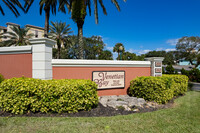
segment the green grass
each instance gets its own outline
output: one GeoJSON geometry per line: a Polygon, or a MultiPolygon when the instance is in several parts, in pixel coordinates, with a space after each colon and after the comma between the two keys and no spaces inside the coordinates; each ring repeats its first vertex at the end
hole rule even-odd
{"type": "Polygon", "coordinates": [[[26,117],[20,117],[0,118],[0,133],[14,132],[13,133],[19,132],[23,132],[36,133],[34,132],[43,133],[48,133],[52,132],[59,133],[57,132],[67,133],[71,133],[75,132],[80,133],[86,133],[90,132],[93,133],[102,132],[102,133],[106,132],[111,133],[111,132],[116,133],[124,133],[128,132],[133,133],[137,132],[146,133],[179,133],[200,133],[200,92],[191,91],[186,93],[186,95],[175,100],[175,105],[173,108],[160,110],[158,111],[147,113],[140,113],[124,116],[105,117],[81,118],[74,118],[50,117],[46,118],[44,117],[40,118],[26,117]]]}

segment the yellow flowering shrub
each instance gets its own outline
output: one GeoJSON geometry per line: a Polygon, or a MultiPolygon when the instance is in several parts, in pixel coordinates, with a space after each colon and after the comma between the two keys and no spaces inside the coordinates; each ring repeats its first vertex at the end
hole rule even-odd
{"type": "Polygon", "coordinates": [[[60,113],[65,112],[72,113],[77,112],[81,110],[89,110],[98,105],[98,100],[97,91],[97,85],[93,82],[89,80],[77,80],[73,79],[67,80],[68,79],[56,80],[43,80],[30,78],[26,78],[22,77],[23,78],[16,78],[8,79],[4,81],[0,84],[0,107],[2,110],[17,114],[23,114],[29,112],[33,112],[54,113],[52,112],[60,113]]]}
{"type": "Polygon", "coordinates": [[[129,92],[132,96],[143,98],[148,101],[154,101],[160,104],[165,103],[166,103],[170,100],[175,96],[182,94],[184,94],[187,90],[188,84],[188,80],[187,76],[181,75],[164,75],[161,77],[139,77],[131,81],[129,92]]]}

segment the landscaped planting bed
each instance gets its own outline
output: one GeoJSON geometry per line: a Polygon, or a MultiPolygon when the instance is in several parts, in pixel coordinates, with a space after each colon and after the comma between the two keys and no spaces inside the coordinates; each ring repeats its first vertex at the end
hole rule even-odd
{"type": "MultiPolygon", "coordinates": [[[[163,75],[163,77],[143,77],[137,78],[131,81],[130,93],[134,96],[141,97],[148,101],[142,105],[132,107],[128,110],[124,109],[122,105],[121,108],[113,108],[108,106],[104,106],[100,103],[98,103],[97,89],[97,85],[93,82],[89,80],[65,80],[67,79],[59,80],[43,80],[28,78],[16,78],[8,79],[4,81],[0,84],[0,116],[32,116],[36,117],[45,116],[69,116],[73,117],[82,116],[104,116],[125,115],[133,113],[144,112],[149,112],[173,106],[173,99],[179,96],[184,94],[187,89],[187,82],[188,78],[185,76],[173,75],[163,75]]],[[[122,99],[119,100],[123,103],[122,99]]]]}

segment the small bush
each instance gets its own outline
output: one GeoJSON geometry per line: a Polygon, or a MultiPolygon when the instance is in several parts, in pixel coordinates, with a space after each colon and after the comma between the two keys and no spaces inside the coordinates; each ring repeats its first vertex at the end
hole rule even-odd
{"type": "Polygon", "coordinates": [[[184,75],[163,75],[163,77],[167,77],[172,78],[173,84],[172,88],[174,89],[174,96],[182,95],[187,91],[188,87],[188,77],[184,75]]]}
{"type": "Polygon", "coordinates": [[[89,80],[65,80],[67,79],[59,80],[43,80],[28,78],[14,78],[3,81],[0,85],[0,108],[6,111],[17,114],[23,114],[29,112],[44,112],[42,113],[57,112],[59,113],[64,112],[77,112],[80,110],[89,110],[94,107],[98,105],[98,98],[96,88],[97,90],[97,85],[93,82],[89,80]]]}
{"type": "Polygon", "coordinates": [[[181,73],[182,74],[188,76],[189,80],[192,82],[199,82],[200,84],[200,70],[196,68],[194,68],[191,70],[190,71],[186,71],[186,70],[182,68],[181,73]]]}
{"type": "Polygon", "coordinates": [[[131,81],[130,90],[129,88],[129,93],[133,96],[139,97],[149,101],[154,101],[160,104],[162,103],[166,103],[170,100],[175,96],[182,94],[187,90],[187,84],[188,84],[187,80],[188,80],[187,76],[177,75],[164,75],[161,77],[139,77],[131,81]]]}
{"type": "Polygon", "coordinates": [[[4,79],[4,78],[2,74],[0,74],[0,84],[4,79]]]}

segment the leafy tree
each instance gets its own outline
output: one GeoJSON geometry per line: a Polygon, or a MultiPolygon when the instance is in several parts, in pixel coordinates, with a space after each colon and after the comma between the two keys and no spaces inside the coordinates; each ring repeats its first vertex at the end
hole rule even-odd
{"type": "MultiPolygon", "coordinates": [[[[136,60],[137,57],[135,53],[125,52],[124,52],[122,56],[122,60],[136,60]]],[[[119,56],[118,55],[117,60],[119,60],[119,56]]]]}
{"type": "MultiPolygon", "coordinates": [[[[17,8],[18,7],[21,9],[23,9],[21,10],[25,12],[25,10],[22,5],[19,1],[20,0],[2,0],[2,1],[12,12],[16,17],[20,16],[20,14],[17,8]]],[[[0,11],[2,15],[5,15],[5,13],[2,7],[2,4],[0,4],[0,11]]],[[[25,1],[27,0],[23,0],[25,1]]]]}
{"type": "Polygon", "coordinates": [[[105,51],[102,51],[98,58],[100,60],[113,60],[113,56],[112,52],[108,50],[103,50],[105,51]]]}
{"type": "Polygon", "coordinates": [[[0,42],[0,46],[17,46],[28,45],[30,44],[29,39],[33,37],[34,35],[31,33],[30,35],[28,32],[30,28],[21,28],[17,26],[12,26],[11,29],[13,31],[4,33],[0,36],[0,38],[8,38],[4,41],[0,42]]]}
{"type": "Polygon", "coordinates": [[[180,56],[181,58],[185,58],[185,60],[188,60],[193,66],[194,64],[196,68],[200,63],[199,59],[200,57],[200,37],[196,37],[192,36],[190,37],[183,37],[180,39],[179,40],[177,44],[176,43],[176,48],[179,53],[180,51],[180,56]],[[197,60],[197,62],[195,65],[194,62],[192,61],[197,60]]]}
{"type": "Polygon", "coordinates": [[[70,24],[67,25],[66,22],[53,22],[51,21],[52,26],[50,26],[50,33],[48,34],[49,38],[54,39],[52,40],[56,40],[57,44],[58,53],[57,58],[58,60],[60,57],[60,52],[62,43],[64,47],[65,42],[69,41],[69,36],[67,36],[71,33],[72,33],[70,26],[69,28],[70,24]]]}
{"type": "Polygon", "coordinates": [[[166,72],[164,73],[169,74],[175,74],[175,70],[172,65],[167,65],[166,70],[166,72]]]}
{"type": "Polygon", "coordinates": [[[153,50],[155,51],[150,51],[144,55],[146,55],[146,57],[164,57],[166,55],[166,51],[157,51],[153,50]]]}
{"type": "Polygon", "coordinates": [[[145,54],[146,57],[164,57],[163,64],[168,64],[166,65],[174,64],[177,59],[177,51],[168,51],[170,52],[162,51],[151,51],[145,54]]]}
{"type": "Polygon", "coordinates": [[[118,58],[118,61],[120,57],[119,53],[120,55],[120,49],[119,49],[121,45],[123,49],[122,48],[122,53],[126,52],[125,51],[124,45],[121,43],[116,43],[116,44],[113,49],[113,52],[117,52],[118,54],[117,60],[118,58]]]}
{"type": "Polygon", "coordinates": [[[85,38],[84,41],[84,58],[87,59],[98,59],[98,57],[102,52],[104,48],[105,45],[102,39],[102,37],[98,36],[93,36],[90,38],[85,38]]]}
{"type": "MultiPolygon", "coordinates": [[[[103,42],[102,38],[99,36],[93,36],[88,38],[84,37],[83,39],[84,45],[84,58],[87,59],[98,59],[100,58],[99,56],[105,51],[103,51],[105,44],[103,42]]],[[[79,51],[78,46],[79,48],[78,41],[78,37],[76,36],[69,36],[69,41],[64,43],[66,44],[64,45],[66,45],[70,46],[66,49],[68,50],[63,50],[61,47],[61,58],[76,59],[80,58],[79,57],[79,51]],[[65,53],[62,53],[62,51],[65,51],[65,53]]],[[[55,50],[54,51],[54,58],[56,58],[55,55],[59,51],[55,50]]]]}
{"type": "MultiPolygon", "coordinates": [[[[71,13],[72,18],[75,23],[77,24],[78,29],[78,33],[79,51],[80,51],[79,58],[83,59],[84,57],[84,50],[83,33],[83,27],[86,15],[87,15],[87,11],[86,10],[88,6],[90,16],[91,14],[91,0],[66,0],[65,2],[71,13]]],[[[106,16],[107,14],[107,12],[102,0],[93,0],[94,6],[95,22],[98,23],[98,5],[97,1],[98,1],[103,10],[103,12],[106,16]]],[[[118,3],[117,0],[111,0],[111,1],[117,8],[120,12],[120,8],[118,3]]],[[[125,1],[127,0],[123,0],[125,1]]]]}
{"type": "Polygon", "coordinates": [[[144,61],[145,57],[145,54],[142,54],[137,56],[137,60],[144,61]]]}

